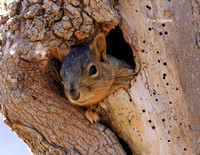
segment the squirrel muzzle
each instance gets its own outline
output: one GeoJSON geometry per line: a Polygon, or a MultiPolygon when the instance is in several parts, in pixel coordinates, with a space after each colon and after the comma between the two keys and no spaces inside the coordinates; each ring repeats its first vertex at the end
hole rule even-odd
{"type": "Polygon", "coordinates": [[[69,97],[74,100],[78,100],[80,97],[80,92],[78,92],[75,88],[74,90],[73,88],[69,90],[69,97]]]}

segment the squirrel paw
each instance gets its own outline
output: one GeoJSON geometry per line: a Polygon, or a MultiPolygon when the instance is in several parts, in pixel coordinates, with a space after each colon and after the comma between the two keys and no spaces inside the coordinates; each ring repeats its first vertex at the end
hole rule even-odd
{"type": "Polygon", "coordinates": [[[92,106],[85,112],[85,116],[93,125],[93,123],[97,123],[99,120],[100,119],[97,113],[96,112],[96,107],[92,106]]]}

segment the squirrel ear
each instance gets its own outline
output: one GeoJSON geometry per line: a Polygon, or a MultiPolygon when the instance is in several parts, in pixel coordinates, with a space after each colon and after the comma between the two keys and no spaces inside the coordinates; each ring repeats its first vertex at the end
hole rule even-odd
{"type": "Polygon", "coordinates": [[[70,50],[70,48],[64,49],[66,50],[61,50],[61,49],[57,47],[53,47],[51,48],[50,49],[50,50],[53,56],[55,57],[62,63],[65,57],[69,54],[70,50]]]}
{"type": "Polygon", "coordinates": [[[95,38],[93,42],[90,46],[90,50],[96,57],[98,59],[102,62],[107,62],[106,47],[106,42],[105,35],[103,33],[99,33],[101,34],[98,34],[95,38]]]}

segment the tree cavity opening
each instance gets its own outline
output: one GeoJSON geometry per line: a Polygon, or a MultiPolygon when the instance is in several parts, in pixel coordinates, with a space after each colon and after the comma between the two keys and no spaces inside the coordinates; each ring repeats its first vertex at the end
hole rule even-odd
{"type": "Polygon", "coordinates": [[[107,46],[107,53],[117,58],[125,61],[135,69],[135,65],[136,66],[134,61],[133,54],[131,47],[125,42],[122,31],[120,29],[118,25],[115,29],[111,30],[109,34],[108,34],[106,38],[107,46]]]}

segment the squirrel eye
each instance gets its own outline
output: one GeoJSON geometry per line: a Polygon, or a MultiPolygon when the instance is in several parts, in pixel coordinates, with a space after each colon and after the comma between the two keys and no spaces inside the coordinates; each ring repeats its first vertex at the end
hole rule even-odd
{"type": "Polygon", "coordinates": [[[90,76],[96,74],[97,73],[97,69],[95,65],[92,65],[89,70],[89,74],[90,76]]]}

